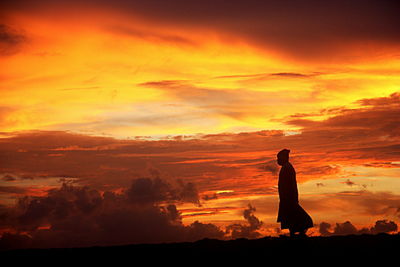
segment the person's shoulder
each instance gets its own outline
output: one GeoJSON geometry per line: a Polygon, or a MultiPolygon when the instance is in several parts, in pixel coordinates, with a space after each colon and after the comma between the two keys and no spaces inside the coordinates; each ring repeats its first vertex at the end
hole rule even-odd
{"type": "Polygon", "coordinates": [[[287,162],[286,161],[282,167],[289,168],[293,168],[292,164],[288,161],[287,162]]]}
{"type": "Polygon", "coordinates": [[[288,161],[285,165],[285,167],[289,170],[294,171],[294,169],[293,165],[289,162],[288,161]]]}

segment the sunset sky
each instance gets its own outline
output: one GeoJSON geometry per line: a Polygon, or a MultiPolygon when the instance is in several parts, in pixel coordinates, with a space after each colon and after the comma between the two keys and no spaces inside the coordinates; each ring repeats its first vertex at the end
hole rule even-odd
{"type": "Polygon", "coordinates": [[[7,233],[10,240],[18,235],[28,235],[36,246],[65,246],[194,240],[206,237],[223,238],[273,236],[281,234],[276,218],[278,205],[277,183],[279,169],[275,154],[285,147],[291,150],[291,161],[296,170],[301,204],[313,218],[315,225],[308,233],[314,235],[358,231],[377,232],[377,220],[384,229],[400,222],[400,31],[400,5],[394,1],[319,1],[315,0],[285,1],[160,0],[132,1],[124,0],[40,1],[2,0],[0,6],[0,233],[7,233]],[[49,241],[75,235],[79,238],[57,243],[49,241]]]}

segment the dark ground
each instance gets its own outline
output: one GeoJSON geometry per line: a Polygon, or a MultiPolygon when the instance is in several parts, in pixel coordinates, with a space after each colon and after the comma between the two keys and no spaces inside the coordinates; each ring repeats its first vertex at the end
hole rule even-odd
{"type": "Polygon", "coordinates": [[[400,251],[400,235],[377,234],[379,235],[360,235],[300,238],[281,237],[277,238],[267,237],[253,240],[241,239],[226,241],[206,239],[190,243],[145,244],[103,247],[48,249],[29,249],[4,251],[0,252],[0,259],[12,258],[14,263],[20,260],[27,260],[31,262],[54,259],[58,263],[89,261],[93,263],[107,261],[124,262],[128,265],[146,266],[152,263],[165,265],[166,263],[179,265],[183,262],[190,265],[202,262],[252,262],[266,261],[262,265],[270,265],[277,260],[280,265],[286,265],[285,263],[305,261],[315,263],[319,259],[323,260],[320,265],[325,265],[334,262],[368,262],[377,260],[381,263],[388,261],[398,266],[400,251]],[[144,260],[146,264],[138,264],[144,260]]]}

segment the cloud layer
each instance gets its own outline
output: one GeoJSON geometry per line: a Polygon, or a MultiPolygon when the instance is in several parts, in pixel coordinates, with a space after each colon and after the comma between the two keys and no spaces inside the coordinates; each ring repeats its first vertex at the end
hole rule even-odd
{"type": "Polygon", "coordinates": [[[16,206],[1,211],[0,216],[2,218],[0,227],[12,229],[11,231],[3,232],[0,244],[0,249],[37,247],[41,248],[58,247],[73,247],[103,245],[112,245],[140,243],[180,242],[211,238],[221,239],[230,238],[255,238],[261,236],[257,231],[262,224],[254,214],[255,208],[251,206],[244,210],[243,217],[247,220],[249,225],[237,223],[227,227],[226,231],[213,224],[206,224],[196,221],[189,225],[183,225],[181,213],[177,208],[175,204],[179,202],[193,201],[198,195],[193,195],[189,200],[185,199],[188,195],[186,186],[182,183],[177,188],[157,178],[142,178],[133,180],[131,186],[119,194],[109,191],[102,192],[88,187],[78,187],[65,183],[59,188],[50,190],[46,196],[38,197],[27,197],[20,198],[16,206]]]}
{"type": "Polygon", "coordinates": [[[332,226],[328,223],[324,222],[320,223],[319,227],[319,231],[322,236],[341,235],[367,234],[376,234],[396,232],[398,228],[398,226],[395,222],[386,220],[378,220],[373,227],[367,228],[358,229],[349,221],[342,223],[336,223],[336,224],[332,232],[331,230],[332,226]]]}
{"type": "MultiPolygon", "coordinates": [[[[2,7],[6,12],[25,11],[37,12],[49,9],[61,9],[65,12],[76,10],[90,11],[97,10],[106,10],[118,12],[134,18],[138,18],[159,27],[182,28],[187,31],[214,32],[229,40],[242,40],[259,46],[264,49],[277,51],[296,58],[317,58],[327,60],[338,57],[342,54],[342,59],[354,53],[354,47],[362,47],[365,55],[374,52],[374,45],[398,47],[400,38],[397,30],[400,26],[397,19],[399,5],[393,1],[362,1],[356,0],[325,3],[316,0],[288,1],[237,1],[230,3],[223,1],[212,1],[190,2],[178,0],[168,1],[153,0],[144,2],[140,1],[129,1],[121,0],[112,2],[99,0],[90,0],[82,1],[78,4],[72,4],[67,1],[43,1],[36,1],[34,5],[21,1],[3,1],[2,7]],[[363,44],[368,43],[369,47],[363,44]]],[[[178,41],[185,40],[181,37],[173,38],[178,41]]]]}
{"type": "MultiPolygon", "coordinates": [[[[200,192],[232,189],[237,194],[272,194],[278,169],[275,160],[275,155],[283,146],[288,147],[294,152],[292,160],[298,173],[298,181],[302,182],[312,179],[327,177],[341,177],[349,179],[348,172],[346,178],[343,168],[349,166],[379,167],[381,171],[396,169],[399,151],[399,125],[397,93],[385,98],[362,100],[359,108],[338,110],[328,119],[317,121],[307,119],[304,113],[302,120],[289,118],[282,120],[302,127],[300,134],[286,135],[284,131],[267,131],[184,136],[175,136],[162,140],[119,140],[114,138],[90,136],[59,131],[32,131],[16,133],[0,139],[0,156],[2,160],[2,180],[14,187],[3,187],[3,191],[19,191],[15,186],[30,179],[53,180],[71,178],[100,190],[113,190],[123,187],[128,187],[130,179],[151,175],[152,177],[163,176],[167,178],[179,179],[195,184],[200,192]]],[[[189,187],[187,191],[194,190],[189,187]]]]}

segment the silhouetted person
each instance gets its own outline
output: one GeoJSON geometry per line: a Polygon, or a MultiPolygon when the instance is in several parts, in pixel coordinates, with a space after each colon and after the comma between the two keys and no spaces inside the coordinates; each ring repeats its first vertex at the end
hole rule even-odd
{"type": "Polygon", "coordinates": [[[295,170],[289,161],[289,154],[290,150],[284,149],[277,154],[277,163],[282,166],[279,175],[278,189],[280,201],[277,222],[281,222],[281,229],[289,229],[291,236],[295,236],[295,233],[298,233],[304,237],[308,228],[313,227],[313,222],[311,218],[299,204],[298,193],[295,170]]]}

